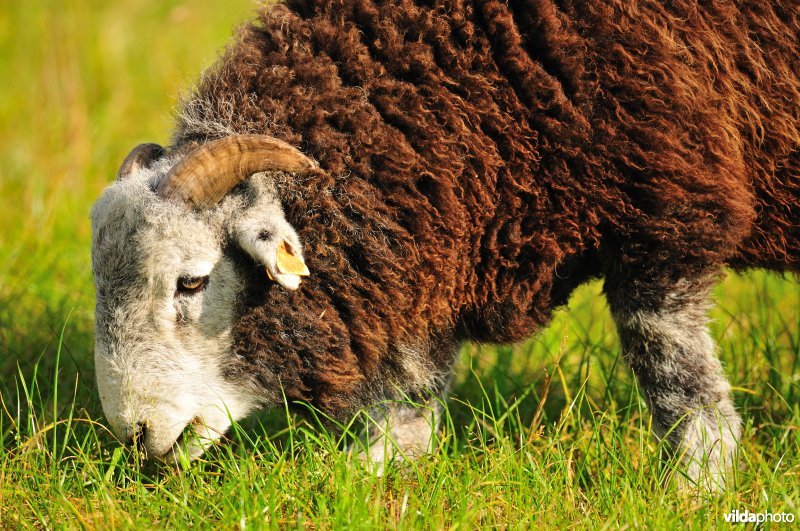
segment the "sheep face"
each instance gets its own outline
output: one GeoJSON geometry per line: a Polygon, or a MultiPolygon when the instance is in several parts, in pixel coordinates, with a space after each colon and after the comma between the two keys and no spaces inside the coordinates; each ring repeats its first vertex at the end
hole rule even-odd
{"type": "Polygon", "coordinates": [[[98,387],[105,414],[114,432],[124,440],[137,442],[147,456],[169,460],[198,457],[210,443],[222,436],[234,420],[244,417],[257,406],[278,398],[261,389],[225,378],[226,369],[233,362],[231,330],[237,318],[245,288],[243,272],[231,254],[237,247],[274,271],[273,278],[288,289],[296,288],[300,277],[282,274],[275,267],[276,248],[287,241],[300,255],[298,238],[286,221],[267,179],[263,174],[252,179],[212,209],[198,210],[160,197],[152,190],[175,161],[164,159],[109,186],[92,209],[92,258],[96,292],[96,331],[95,358],[98,387]],[[189,426],[192,436],[182,436],[189,426]]]}

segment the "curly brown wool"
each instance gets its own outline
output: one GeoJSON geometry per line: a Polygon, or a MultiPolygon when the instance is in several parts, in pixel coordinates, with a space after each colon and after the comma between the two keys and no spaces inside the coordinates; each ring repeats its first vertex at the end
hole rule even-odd
{"type": "Polygon", "coordinates": [[[520,341],[547,322],[554,308],[565,303],[574,288],[593,276],[619,280],[645,306],[656,308],[677,282],[712,275],[725,265],[800,271],[800,7],[795,1],[751,2],[652,2],[553,0],[312,0],[266,7],[247,25],[185,103],[174,139],[177,147],[234,132],[264,132],[297,146],[320,163],[322,171],[309,177],[285,177],[280,190],[287,216],[301,236],[312,277],[294,294],[273,288],[246,309],[236,329],[238,362],[228,370],[234,375],[255,374],[262,385],[282,384],[288,399],[308,401],[337,417],[375,398],[417,388],[400,347],[415,344],[424,351],[433,382],[439,382],[452,360],[452,346],[465,339],[493,342],[520,341]]]}

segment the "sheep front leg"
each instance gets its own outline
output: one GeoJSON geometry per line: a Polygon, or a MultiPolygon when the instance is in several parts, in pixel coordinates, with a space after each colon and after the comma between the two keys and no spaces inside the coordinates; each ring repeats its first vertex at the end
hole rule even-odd
{"type": "Polygon", "coordinates": [[[432,398],[419,405],[403,402],[394,402],[379,406],[367,421],[367,429],[366,438],[368,445],[365,451],[361,452],[361,457],[373,465],[378,474],[382,474],[385,463],[395,460],[411,460],[431,452],[433,447],[434,437],[439,425],[441,414],[441,406],[439,400],[432,398]]]}
{"type": "Polygon", "coordinates": [[[657,436],[666,439],[671,449],[681,456],[689,483],[699,488],[714,491],[724,489],[733,464],[742,422],[731,400],[731,390],[715,352],[715,345],[708,332],[707,304],[710,282],[679,282],[669,291],[641,289],[641,286],[606,281],[606,294],[618,329],[624,356],[636,375],[651,410],[657,436]],[[663,296],[654,297],[659,291],[663,296]]]}

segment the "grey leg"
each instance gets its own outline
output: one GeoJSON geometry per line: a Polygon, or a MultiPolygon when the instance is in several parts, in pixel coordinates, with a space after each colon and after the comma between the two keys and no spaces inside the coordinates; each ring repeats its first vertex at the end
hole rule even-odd
{"type": "Polygon", "coordinates": [[[710,281],[689,282],[682,279],[667,290],[642,291],[622,282],[606,282],[606,292],[620,337],[624,356],[636,375],[651,410],[657,435],[668,440],[671,449],[681,456],[690,483],[706,490],[719,490],[725,487],[734,459],[742,423],[731,401],[731,390],[716,354],[716,347],[708,332],[707,304],[710,281]],[[662,294],[653,298],[653,292],[662,294]]]}
{"type": "Polygon", "coordinates": [[[433,448],[434,437],[439,425],[441,414],[441,405],[438,399],[430,398],[424,404],[414,405],[404,402],[391,402],[377,408],[368,421],[366,439],[368,443],[367,450],[360,453],[361,458],[370,462],[379,475],[383,472],[384,464],[393,460],[411,460],[431,452],[433,448]]]}

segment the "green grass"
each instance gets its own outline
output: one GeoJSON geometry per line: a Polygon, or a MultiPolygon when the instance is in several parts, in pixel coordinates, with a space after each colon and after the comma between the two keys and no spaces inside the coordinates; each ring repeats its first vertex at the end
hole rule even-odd
{"type": "Polygon", "coordinates": [[[547,330],[524,344],[513,347],[464,347],[438,450],[433,456],[376,477],[340,449],[340,440],[310,423],[278,411],[248,420],[230,433],[231,443],[214,449],[199,463],[179,473],[144,466],[107,431],[95,390],[92,363],[92,289],[88,211],[130,147],[141,141],[168,141],[169,113],[179,93],[208,65],[253,5],[245,0],[218,2],[47,0],[7,3],[0,12],[0,322],[0,527],[222,527],[302,526],[317,527],[526,527],[531,522],[554,527],[724,527],[723,515],[731,510],[800,512],[800,289],[795,281],[762,273],[728,277],[716,291],[713,330],[745,420],[740,469],[733,490],[717,498],[682,494],[664,481],[673,463],[662,461],[643,401],[621,359],[612,324],[597,283],[580,289],[547,330]]]}

